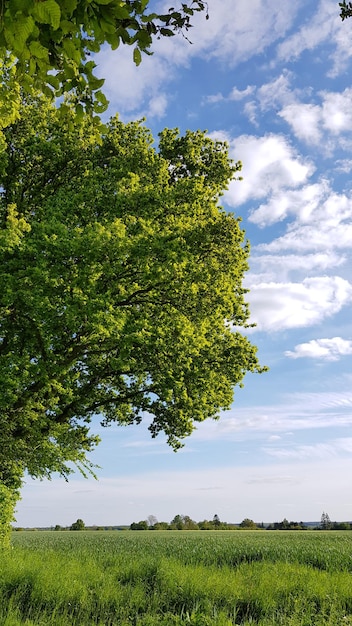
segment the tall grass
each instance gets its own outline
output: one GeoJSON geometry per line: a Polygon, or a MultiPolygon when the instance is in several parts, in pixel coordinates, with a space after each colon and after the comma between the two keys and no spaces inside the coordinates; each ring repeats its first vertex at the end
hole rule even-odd
{"type": "Polygon", "coordinates": [[[352,533],[276,532],[159,532],[121,533],[116,532],[38,532],[14,534],[12,553],[3,554],[0,575],[0,626],[90,626],[176,626],[186,624],[194,626],[274,625],[291,626],[352,626],[352,533]]]}

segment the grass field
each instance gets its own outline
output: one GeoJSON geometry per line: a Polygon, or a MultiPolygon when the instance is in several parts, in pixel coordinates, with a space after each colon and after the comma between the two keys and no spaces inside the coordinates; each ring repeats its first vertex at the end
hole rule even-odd
{"type": "Polygon", "coordinates": [[[186,624],[194,626],[274,625],[291,626],[352,626],[352,532],[191,531],[131,532],[68,531],[64,532],[18,532],[13,534],[12,552],[1,554],[0,587],[0,626],[113,626],[180,626],[186,624]]]}

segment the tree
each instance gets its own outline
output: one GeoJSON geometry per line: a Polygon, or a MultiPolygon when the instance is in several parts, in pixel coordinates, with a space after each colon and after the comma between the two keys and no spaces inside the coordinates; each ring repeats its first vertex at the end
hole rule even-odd
{"type": "Polygon", "coordinates": [[[231,407],[235,385],[240,385],[246,373],[264,371],[257,361],[256,348],[238,329],[246,325],[249,313],[242,284],[249,251],[239,219],[225,212],[218,203],[222,191],[241,168],[229,160],[226,144],[212,141],[202,132],[188,132],[181,138],[177,130],[167,129],[160,134],[158,151],[152,145],[152,136],[141,123],[122,124],[115,116],[107,126],[97,125],[88,114],[80,117],[73,108],[64,118],[44,95],[24,98],[19,119],[3,130],[4,145],[0,153],[0,378],[3,386],[0,401],[0,484],[8,493],[10,509],[14,491],[20,488],[24,470],[34,477],[43,477],[57,471],[66,477],[72,470],[68,462],[76,463],[84,473],[90,467],[86,455],[99,441],[90,431],[90,420],[99,415],[104,425],[138,423],[148,414],[152,438],[164,431],[169,444],[176,450],[201,420],[219,417],[219,410],[231,407]]]}
{"type": "Polygon", "coordinates": [[[184,524],[184,517],[185,516],[177,514],[171,521],[170,524],[170,528],[173,530],[183,530],[184,524]]]}
{"type": "Polygon", "coordinates": [[[157,522],[153,527],[154,530],[167,530],[169,529],[169,525],[168,522],[163,522],[163,521],[161,522],[157,522]]]}
{"type": "Polygon", "coordinates": [[[145,520],[143,520],[139,522],[133,522],[130,526],[130,530],[148,530],[148,522],[145,520]]]}
{"type": "Polygon", "coordinates": [[[215,514],[212,521],[213,525],[215,528],[219,528],[221,526],[221,522],[219,516],[216,514],[215,514]]]}
{"type": "Polygon", "coordinates": [[[85,524],[82,519],[79,518],[79,519],[70,526],[70,530],[77,531],[84,530],[85,528],[85,524]]]}
{"type": "Polygon", "coordinates": [[[321,516],[321,522],[320,526],[322,530],[329,530],[332,528],[332,524],[329,515],[325,512],[323,512],[321,516]]]}
{"type": "Polygon", "coordinates": [[[254,530],[258,528],[256,523],[251,519],[247,518],[246,518],[240,523],[240,527],[244,529],[247,529],[254,530]]]}
{"type": "Polygon", "coordinates": [[[182,520],[183,524],[183,530],[198,530],[199,528],[198,524],[192,519],[188,515],[184,515],[182,520]]]}
{"type": "Polygon", "coordinates": [[[108,44],[114,50],[121,44],[134,46],[133,57],[137,66],[141,61],[141,52],[149,53],[153,38],[169,37],[178,32],[187,33],[191,26],[191,18],[195,12],[204,11],[207,4],[202,0],[192,0],[188,3],[183,3],[178,11],[171,7],[166,14],[149,12],[149,0],[76,0],[3,0],[0,7],[0,58],[10,58],[15,70],[18,82],[25,91],[34,87],[46,93],[57,97],[67,92],[74,92],[80,109],[93,107],[96,112],[102,112],[107,107],[107,100],[100,90],[104,80],[94,76],[93,72],[96,65],[90,55],[98,52],[103,44],[108,44]]]}

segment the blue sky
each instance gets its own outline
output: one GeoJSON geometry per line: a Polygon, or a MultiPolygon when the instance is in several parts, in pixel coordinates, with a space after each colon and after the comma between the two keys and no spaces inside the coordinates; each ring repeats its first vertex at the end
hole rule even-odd
{"type": "Polygon", "coordinates": [[[281,2],[268,0],[209,0],[209,20],[197,15],[190,36],[192,45],[180,37],[156,41],[154,56],[145,58],[139,68],[134,67],[128,47],[100,52],[98,73],[106,78],[105,91],[110,100],[110,114],[118,112],[124,121],[145,117],[155,136],[164,126],[207,130],[212,137],[228,140],[232,157],[243,162],[243,182],[233,182],[222,200],[228,209],[243,218],[243,226],[251,243],[250,270],[246,277],[252,319],[257,325],[249,334],[259,349],[260,361],[271,369],[267,374],[246,376],[244,389],[236,390],[234,406],[217,421],[203,422],[186,442],[185,448],[176,454],[166,447],[164,439],[150,440],[146,424],[134,427],[95,428],[103,441],[90,459],[101,466],[98,482],[75,475],[69,483],[56,479],[41,482],[28,480],[18,507],[17,526],[68,525],[80,517],[88,524],[127,524],[155,515],[159,521],[169,521],[177,514],[186,514],[197,520],[212,519],[215,513],[224,521],[239,522],[247,516],[257,521],[318,520],[325,510],[333,520],[352,520],[352,270],[352,189],[350,173],[352,168],[352,20],[341,23],[337,0],[281,2]]]}

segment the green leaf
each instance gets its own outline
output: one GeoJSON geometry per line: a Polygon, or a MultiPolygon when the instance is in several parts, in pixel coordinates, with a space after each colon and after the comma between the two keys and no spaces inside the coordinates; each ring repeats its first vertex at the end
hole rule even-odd
{"type": "Polygon", "coordinates": [[[48,60],[48,50],[37,41],[32,41],[29,45],[29,49],[32,55],[38,59],[43,59],[48,60]]]}
{"type": "Polygon", "coordinates": [[[77,65],[80,63],[81,59],[81,52],[78,46],[79,46],[79,40],[64,39],[62,45],[64,51],[67,58],[74,61],[77,65]]]}
{"type": "Polygon", "coordinates": [[[98,91],[94,93],[93,111],[98,114],[100,114],[104,112],[108,107],[109,102],[108,101],[104,93],[100,91],[98,91]]]}
{"type": "Polygon", "coordinates": [[[65,13],[68,13],[72,15],[72,14],[75,10],[77,7],[77,0],[64,0],[64,3],[65,13]]]}
{"type": "Polygon", "coordinates": [[[171,37],[169,36],[173,36],[176,34],[173,31],[167,28],[162,27],[161,29],[160,27],[160,33],[164,36],[171,37]]]}
{"type": "Polygon", "coordinates": [[[42,2],[36,2],[34,6],[33,15],[35,16],[36,20],[42,23],[49,24],[52,26],[54,30],[59,28],[61,16],[61,12],[59,4],[54,0],[45,0],[42,2]]]}
{"type": "Polygon", "coordinates": [[[96,90],[101,88],[103,85],[105,81],[105,79],[100,79],[92,75],[88,78],[88,82],[89,86],[92,90],[96,90]]]}
{"type": "Polygon", "coordinates": [[[141,53],[140,49],[137,47],[135,47],[133,53],[133,59],[136,66],[139,66],[142,60],[141,53]]]}
{"type": "Polygon", "coordinates": [[[18,49],[22,49],[33,30],[35,24],[32,16],[26,17],[22,15],[16,19],[15,28],[16,35],[17,39],[18,49]]]}
{"type": "Polygon", "coordinates": [[[47,77],[47,81],[54,89],[58,90],[60,87],[60,81],[57,75],[48,75],[47,77]]]}

